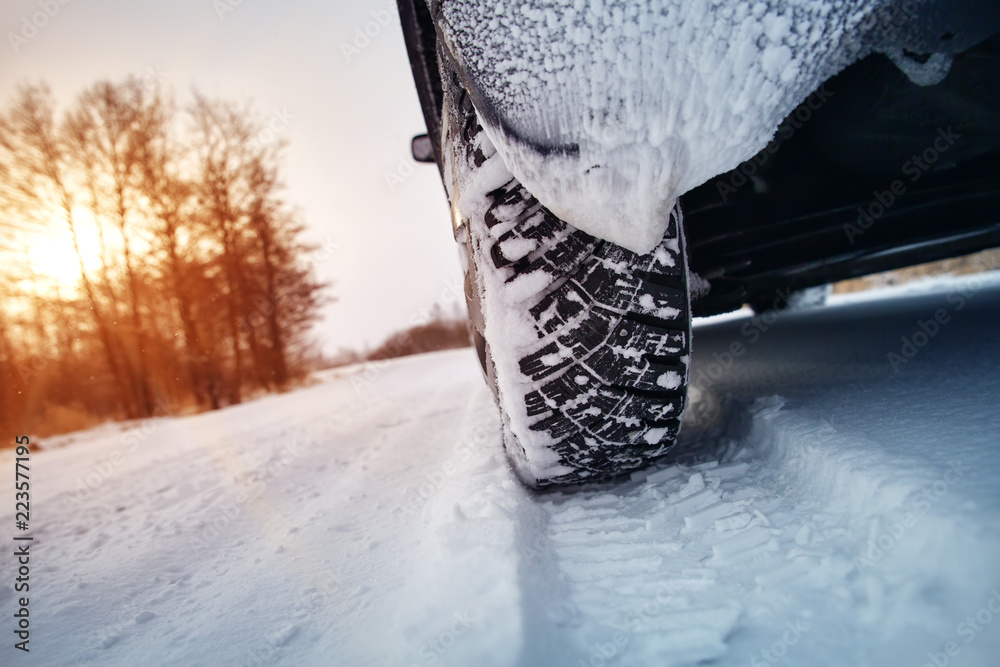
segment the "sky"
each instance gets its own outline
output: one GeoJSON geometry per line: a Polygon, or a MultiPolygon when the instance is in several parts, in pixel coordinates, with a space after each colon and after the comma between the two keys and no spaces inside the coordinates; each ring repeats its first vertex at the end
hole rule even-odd
{"type": "Polygon", "coordinates": [[[104,78],[117,82],[130,74],[159,80],[183,99],[193,86],[211,95],[239,101],[250,100],[265,117],[276,117],[280,138],[288,140],[284,170],[287,200],[301,210],[307,239],[321,247],[311,258],[319,278],[333,283],[327,294],[336,301],[326,306],[314,334],[326,352],[377,345],[392,332],[407,327],[436,303],[454,313],[461,295],[461,274],[444,191],[435,166],[413,163],[409,151],[410,137],[426,131],[411,76],[394,0],[279,1],[275,0],[172,0],[168,2],[113,0],[28,0],[4,0],[0,5],[0,103],[7,106],[18,83],[46,81],[59,101],[69,103],[86,87],[104,78]],[[48,7],[51,17],[38,15],[48,7]]]}

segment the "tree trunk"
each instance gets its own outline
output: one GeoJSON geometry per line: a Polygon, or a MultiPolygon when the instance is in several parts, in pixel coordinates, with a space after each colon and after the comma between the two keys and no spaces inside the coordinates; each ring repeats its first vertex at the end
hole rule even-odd
{"type": "Polygon", "coordinates": [[[129,391],[122,366],[114,351],[109,328],[101,313],[92,284],[87,273],[85,264],[79,242],[78,232],[72,214],[72,205],[68,198],[64,195],[63,208],[66,222],[71,232],[74,248],[79,264],[81,279],[108,362],[115,380],[118,391],[128,418],[133,419],[139,415],[133,397],[129,391]]]}
{"type": "MultiPolygon", "coordinates": [[[[122,237],[124,258],[129,287],[132,325],[136,349],[134,373],[138,405],[144,418],[153,415],[153,399],[149,385],[145,346],[145,334],[139,307],[139,301],[136,278],[132,260],[131,246],[126,229],[126,210],[123,185],[119,182],[117,189],[117,209],[119,229],[122,237]]],[[[116,174],[116,179],[121,177],[116,174]]]]}
{"type": "Polygon", "coordinates": [[[274,265],[273,254],[272,232],[268,221],[262,216],[259,220],[259,234],[261,241],[264,264],[264,274],[267,297],[270,307],[267,314],[272,357],[271,370],[275,384],[282,389],[287,385],[288,379],[287,363],[285,356],[285,348],[279,319],[280,305],[276,290],[276,270],[274,265]]]}
{"type": "Polygon", "coordinates": [[[208,404],[213,409],[220,408],[220,400],[217,373],[214,361],[205,351],[204,346],[192,313],[191,299],[185,282],[178,252],[177,229],[173,214],[167,212],[164,216],[164,234],[166,241],[172,282],[178,301],[178,308],[184,332],[187,351],[186,367],[198,402],[202,405],[208,404]]]}
{"type": "Polygon", "coordinates": [[[15,402],[18,390],[24,386],[16,372],[14,350],[7,334],[6,323],[0,318],[0,437],[4,438],[3,446],[9,445],[10,441],[6,439],[17,434],[18,426],[15,416],[18,412],[15,402]]]}

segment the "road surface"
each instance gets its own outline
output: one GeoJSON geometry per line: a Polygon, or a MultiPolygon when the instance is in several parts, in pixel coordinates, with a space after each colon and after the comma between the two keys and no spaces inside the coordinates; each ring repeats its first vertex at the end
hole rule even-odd
{"type": "MultiPolygon", "coordinates": [[[[32,453],[30,654],[14,649],[16,562],[7,546],[0,561],[1,662],[5,665],[569,665],[996,666],[1000,636],[1000,281],[963,278],[796,313],[730,316],[696,327],[691,399],[681,443],[666,460],[613,485],[537,494],[518,485],[503,456],[496,413],[471,349],[325,372],[312,386],[211,413],[104,427],[43,441],[32,453]]],[[[13,453],[1,454],[4,540],[13,545],[13,453]]]]}

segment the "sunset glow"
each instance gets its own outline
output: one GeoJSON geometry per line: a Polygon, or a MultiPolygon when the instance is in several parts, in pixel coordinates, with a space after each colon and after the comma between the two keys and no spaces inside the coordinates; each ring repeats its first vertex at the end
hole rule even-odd
{"type": "MultiPolygon", "coordinates": [[[[62,289],[76,290],[80,282],[80,262],[74,249],[72,236],[64,220],[60,217],[54,216],[47,232],[34,235],[28,243],[28,258],[32,268],[39,276],[57,284],[62,289]]],[[[101,267],[100,241],[97,227],[90,212],[82,208],[76,208],[74,212],[77,234],[84,265],[89,273],[96,271],[101,267]]]]}

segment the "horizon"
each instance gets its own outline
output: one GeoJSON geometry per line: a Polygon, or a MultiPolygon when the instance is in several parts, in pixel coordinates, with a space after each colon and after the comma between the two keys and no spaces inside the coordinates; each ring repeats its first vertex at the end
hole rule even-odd
{"type": "MultiPolygon", "coordinates": [[[[412,324],[439,303],[449,312],[465,312],[460,300],[461,273],[450,231],[447,204],[436,168],[414,162],[409,155],[410,137],[425,132],[394,4],[382,2],[266,5],[186,0],[166,6],[148,6],[114,0],[62,4],[14,0],[0,9],[0,21],[7,44],[0,48],[0,89],[6,109],[20,84],[44,82],[50,86],[61,111],[84,89],[104,79],[116,83],[131,75],[161,85],[183,102],[192,89],[237,103],[250,102],[257,113],[270,120],[275,137],[288,142],[282,162],[286,201],[299,210],[306,229],[304,239],[318,246],[311,258],[319,280],[332,283],[325,293],[334,300],[323,306],[312,335],[328,357],[344,349],[369,350],[412,324]],[[45,20],[38,16],[48,6],[45,20]]],[[[58,270],[58,260],[45,267],[44,252],[31,247],[31,261],[44,271],[58,270]]]]}

